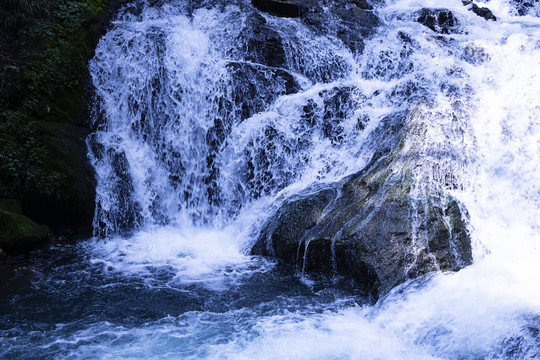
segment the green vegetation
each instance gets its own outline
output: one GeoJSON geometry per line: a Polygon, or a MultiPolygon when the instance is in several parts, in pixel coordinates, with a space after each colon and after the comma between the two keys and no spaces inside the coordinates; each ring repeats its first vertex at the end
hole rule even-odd
{"type": "Polygon", "coordinates": [[[0,3],[0,198],[11,198],[24,199],[36,194],[49,198],[60,198],[69,177],[54,165],[56,154],[47,143],[43,124],[53,122],[62,122],[80,125],[85,121],[83,80],[86,74],[87,59],[91,56],[96,36],[96,26],[98,15],[110,0],[7,0],[0,3]]]}

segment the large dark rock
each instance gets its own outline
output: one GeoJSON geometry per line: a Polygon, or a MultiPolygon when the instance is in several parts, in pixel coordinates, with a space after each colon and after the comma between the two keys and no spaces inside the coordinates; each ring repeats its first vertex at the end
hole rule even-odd
{"type": "Polygon", "coordinates": [[[412,199],[411,190],[414,185],[413,173],[421,164],[421,159],[410,147],[404,148],[411,129],[404,114],[385,119],[384,125],[374,132],[371,140],[378,148],[372,160],[363,170],[335,184],[311,188],[284,201],[275,214],[263,227],[259,238],[252,250],[253,254],[275,257],[284,263],[296,265],[298,270],[304,274],[338,275],[355,280],[358,287],[375,298],[408,279],[417,277],[432,271],[456,271],[472,262],[470,240],[464,220],[466,216],[455,199],[427,193],[422,199],[412,199]]]}
{"type": "Polygon", "coordinates": [[[350,3],[361,9],[367,10],[371,10],[374,8],[365,0],[351,0],[350,3]]]}
{"type": "Polygon", "coordinates": [[[372,11],[356,6],[343,7],[335,6],[334,13],[339,19],[337,23],[336,36],[340,39],[353,51],[357,51],[362,52],[364,48],[364,39],[369,36],[372,35],[379,24],[379,19],[372,11]]]}
{"type": "Polygon", "coordinates": [[[284,67],[286,60],[285,51],[283,47],[283,42],[279,34],[268,25],[264,17],[254,12],[248,19],[244,31],[240,34],[239,41],[244,44],[244,49],[247,54],[246,60],[271,67],[284,67]]]}
{"type": "Polygon", "coordinates": [[[294,76],[285,70],[277,68],[272,68],[261,65],[242,62],[230,62],[227,66],[233,82],[235,86],[233,90],[233,96],[235,108],[231,111],[240,110],[240,113],[234,115],[242,121],[265,109],[280,96],[297,92],[300,88],[294,76]]]}
{"type": "Polygon", "coordinates": [[[322,8],[320,3],[316,2],[302,2],[301,20],[305,23],[311,26],[318,32],[324,34],[333,34],[340,39],[353,51],[363,52],[364,39],[374,33],[380,22],[377,16],[373,13],[372,8],[367,2],[361,0],[355,1],[340,0],[329,3],[327,8],[322,8]]]}
{"type": "Polygon", "coordinates": [[[459,23],[452,12],[446,9],[425,9],[427,8],[421,10],[417,21],[437,33],[444,34],[448,34],[457,32],[459,25],[459,23]]]}
{"type": "Polygon", "coordinates": [[[496,17],[489,8],[485,7],[481,7],[477,6],[479,5],[473,4],[471,10],[477,15],[485,19],[486,20],[491,20],[496,21],[497,19],[496,17]]]}
{"type": "MultiPolygon", "coordinates": [[[[45,224],[56,234],[78,237],[91,234],[94,205],[95,185],[93,170],[87,158],[85,138],[89,131],[87,99],[92,99],[85,91],[90,88],[90,78],[87,67],[87,60],[92,57],[96,44],[110,26],[120,7],[130,2],[126,0],[95,0],[90,7],[86,1],[71,1],[59,7],[53,2],[46,6],[47,11],[30,11],[22,22],[1,31],[0,40],[1,53],[0,68],[9,67],[9,77],[5,77],[0,92],[2,112],[0,122],[11,126],[1,128],[0,143],[6,164],[14,161],[17,165],[6,171],[7,166],[3,167],[0,179],[1,196],[15,198],[20,201],[22,211],[3,210],[2,218],[11,222],[8,229],[10,236],[0,229],[0,236],[10,238],[8,247],[25,251],[42,244],[44,227],[36,224],[45,224]]],[[[4,12],[5,5],[0,5],[0,13],[4,12]]]]}

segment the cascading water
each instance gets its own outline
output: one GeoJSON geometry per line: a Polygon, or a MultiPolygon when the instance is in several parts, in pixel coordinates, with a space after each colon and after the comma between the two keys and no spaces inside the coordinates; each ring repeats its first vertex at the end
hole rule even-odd
{"type": "Polygon", "coordinates": [[[181,6],[170,4],[159,7],[144,7],[140,15],[125,14],[121,21],[102,41],[90,66],[101,110],[96,122],[99,129],[89,140],[99,180],[96,230],[105,234],[153,225],[224,225],[252,200],[273,194],[298,180],[310,169],[308,176],[321,178],[345,165],[369,114],[358,105],[362,91],[350,92],[355,85],[350,77],[357,67],[353,54],[335,39],[324,37],[309,39],[313,32],[297,22],[263,17],[245,9],[245,4],[229,5],[225,8],[196,9],[189,17],[181,6]],[[274,48],[264,42],[268,37],[281,45],[274,48]],[[327,155],[326,148],[334,149],[327,155]]]}
{"type": "Polygon", "coordinates": [[[6,281],[2,291],[1,358],[113,358],[350,359],[531,359],[540,356],[540,249],[540,170],[540,4],[535,1],[490,0],[487,4],[498,21],[486,21],[455,0],[436,5],[429,1],[391,0],[373,3],[380,24],[365,29],[332,13],[331,6],[324,6],[324,22],[308,24],[293,18],[280,18],[256,11],[249,1],[179,1],[135,2],[125,7],[98,46],[90,68],[96,95],[95,131],[87,140],[98,179],[94,239],[74,245],[60,244],[6,281]],[[403,163],[415,159],[410,200],[419,212],[411,217],[418,222],[426,194],[457,197],[468,213],[475,263],[456,273],[433,273],[401,285],[372,306],[346,289],[301,280],[262,258],[247,255],[263,223],[286,197],[316,184],[324,186],[363,169],[384,141],[377,132],[384,123],[404,121],[409,130],[401,151],[403,163]],[[437,6],[451,11],[456,20],[448,31],[435,32],[418,22],[422,9],[437,6]]]}

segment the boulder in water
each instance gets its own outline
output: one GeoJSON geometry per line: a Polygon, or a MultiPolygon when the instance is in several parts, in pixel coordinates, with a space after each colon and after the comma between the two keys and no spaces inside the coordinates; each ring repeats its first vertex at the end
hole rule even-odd
{"type": "Polygon", "coordinates": [[[452,12],[446,9],[428,9],[424,8],[421,11],[417,21],[437,33],[444,34],[448,34],[457,32],[459,23],[452,12]]]}
{"type": "Polygon", "coordinates": [[[419,199],[411,195],[411,189],[415,186],[413,173],[421,164],[421,158],[414,154],[410,147],[404,148],[411,129],[405,122],[406,116],[398,115],[384,120],[384,125],[374,132],[374,139],[379,139],[376,151],[370,163],[361,171],[335,184],[313,187],[284,201],[275,214],[263,227],[259,238],[252,249],[252,254],[275,257],[284,263],[295,265],[302,274],[330,276],[340,276],[354,280],[359,288],[375,298],[386,293],[400,283],[433,271],[456,271],[472,262],[470,239],[464,220],[466,216],[455,199],[428,192],[419,199]]]}
{"type": "Polygon", "coordinates": [[[487,20],[491,20],[496,21],[497,19],[490,9],[486,7],[479,7],[478,5],[474,4],[472,6],[472,11],[479,16],[487,20]]]}

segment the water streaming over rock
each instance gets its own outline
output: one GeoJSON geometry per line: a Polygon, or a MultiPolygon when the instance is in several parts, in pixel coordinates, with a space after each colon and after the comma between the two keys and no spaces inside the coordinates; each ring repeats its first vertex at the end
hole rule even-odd
{"type": "Polygon", "coordinates": [[[94,240],[73,244],[59,244],[44,256],[30,257],[29,263],[6,278],[1,299],[0,356],[8,358],[52,358],[411,359],[530,359],[540,356],[540,268],[538,264],[540,229],[540,26],[538,1],[494,0],[486,3],[498,19],[486,21],[455,0],[440,3],[406,0],[372,1],[374,18],[346,2],[306,2],[317,9],[300,18],[281,18],[260,12],[247,1],[135,1],[125,6],[98,46],[89,67],[95,89],[94,133],[88,138],[89,154],[98,176],[94,240]],[[248,253],[262,226],[288,196],[333,184],[363,169],[385,146],[385,123],[407,128],[389,179],[411,178],[412,222],[416,224],[413,239],[423,236],[422,220],[428,203],[457,199],[466,217],[473,245],[474,264],[456,273],[434,272],[402,284],[372,305],[351,289],[301,278],[271,261],[248,253]],[[429,15],[438,20],[452,19],[450,23],[428,24],[429,15]]]}

